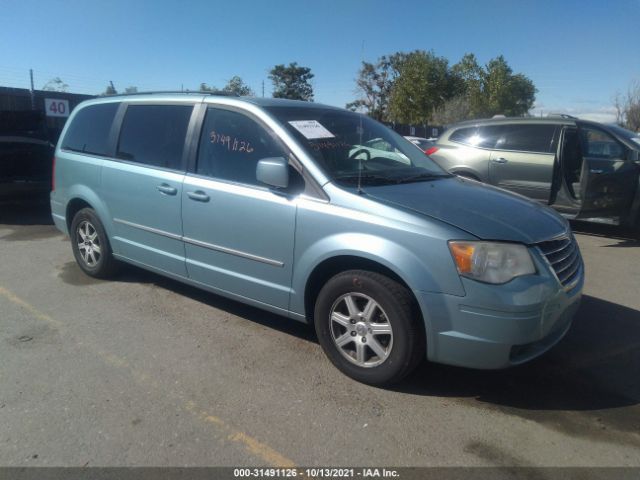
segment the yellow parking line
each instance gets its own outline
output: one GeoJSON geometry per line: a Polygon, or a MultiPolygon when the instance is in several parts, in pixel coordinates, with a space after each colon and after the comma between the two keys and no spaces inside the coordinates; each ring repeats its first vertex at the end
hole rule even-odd
{"type": "Polygon", "coordinates": [[[0,294],[6,298],[13,303],[28,311],[32,315],[36,318],[56,327],[60,327],[63,325],[61,323],[47,315],[41,312],[37,309],[18,297],[14,294],[8,290],[0,286],[0,294]]]}
{"type": "MultiPolygon", "coordinates": [[[[227,440],[240,445],[244,447],[246,451],[273,466],[283,468],[290,468],[295,466],[294,462],[267,445],[241,431],[234,428],[223,420],[198,407],[194,402],[179,400],[183,402],[182,408],[206,423],[213,426],[226,436],[227,440]]],[[[137,383],[160,389],[159,383],[148,375],[133,368],[127,360],[111,353],[86,346],[86,348],[96,355],[105,363],[113,367],[125,370],[132,376],[137,383]]],[[[63,324],[42,312],[17,296],[6,288],[0,287],[0,295],[29,312],[34,317],[58,328],[63,326],[63,324]]],[[[80,342],[79,345],[85,346],[80,342]]]]}
{"type": "Polygon", "coordinates": [[[248,451],[258,457],[262,458],[270,464],[283,468],[291,468],[295,467],[294,462],[284,457],[267,445],[258,441],[242,432],[238,431],[228,436],[229,440],[242,444],[248,451]]]}

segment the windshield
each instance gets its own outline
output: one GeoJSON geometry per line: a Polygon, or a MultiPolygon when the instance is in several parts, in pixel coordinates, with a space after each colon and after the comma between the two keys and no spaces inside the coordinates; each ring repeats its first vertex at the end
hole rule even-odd
{"type": "Polygon", "coordinates": [[[268,107],[267,109],[298,141],[316,161],[331,180],[343,185],[353,186],[359,182],[363,185],[406,183],[418,181],[426,181],[450,176],[427,156],[408,141],[387,127],[363,115],[343,110],[314,107],[268,107]]]}

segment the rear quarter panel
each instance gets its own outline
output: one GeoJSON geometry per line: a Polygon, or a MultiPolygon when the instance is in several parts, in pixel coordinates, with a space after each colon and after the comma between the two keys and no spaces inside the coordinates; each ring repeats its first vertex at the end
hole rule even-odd
{"type": "Polygon", "coordinates": [[[464,173],[470,174],[485,183],[489,183],[489,162],[491,150],[476,148],[451,142],[446,142],[435,146],[439,149],[429,156],[443,168],[451,173],[459,174],[464,173]]]}

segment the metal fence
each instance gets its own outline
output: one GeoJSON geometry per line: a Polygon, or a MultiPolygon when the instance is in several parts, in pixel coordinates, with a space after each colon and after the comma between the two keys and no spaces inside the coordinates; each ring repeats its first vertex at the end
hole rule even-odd
{"type": "Polygon", "coordinates": [[[0,87],[0,110],[3,120],[0,124],[0,129],[5,132],[24,129],[24,122],[31,118],[39,123],[38,127],[43,131],[49,141],[56,143],[59,136],[71,111],[81,102],[94,97],[90,95],[76,94],[72,93],[38,90],[32,92],[28,89],[5,87],[0,87]],[[35,112],[33,116],[25,113],[30,111],[35,112]],[[11,119],[15,119],[15,124],[11,124],[11,119]]]}
{"type": "MultiPolygon", "coordinates": [[[[5,113],[5,119],[12,117],[5,112],[20,112],[33,111],[41,113],[42,124],[47,133],[47,137],[52,143],[56,142],[70,113],[80,102],[95,97],[90,95],[76,94],[72,93],[38,90],[33,90],[33,96],[29,89],[5,87],[0,87],[0,111],[5,113]],[[61,113],[57,111],[57,105],[64,105],[65,112],[61,113]],[[55,111],[51,111],[53,107],[55,111]]],[[[434,138],[440,136],[444,130],[444,126],[424,125],[412,125],[392,123],[385,124],[401,135],[429,138],[434,138]]],[[[5,129],[7,121],[2,121],[0,129],[5,129]]],[[[26,118],[22,114],[20,118],[26,118]]]]}
{"type": "Polygon", "coordinates": [[[427,138],[438,138],[444,131],[444,126],[420,125],[412,125],[393,123],[384,123],[398,133],[404,136],[411,136],[427,138]]]}

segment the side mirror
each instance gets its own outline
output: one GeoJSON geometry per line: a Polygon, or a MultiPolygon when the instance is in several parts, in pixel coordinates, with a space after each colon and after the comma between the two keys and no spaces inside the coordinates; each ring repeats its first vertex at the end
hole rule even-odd
{"type": "Polygon", "coordinates": [[[638,163],[640,162],[640,151],[631,149],[633,150],[629,150],[628,153],[627,158],[631,161],[638,163]]]}
{"type": "Polygon", "coordinates": [[[281,188],[286,188],[289,184],[289,169],[287,160],[282,157],[273,157],[259,160],[256,169],[256,176],[257,180],[272,187],[281,188]]]}

